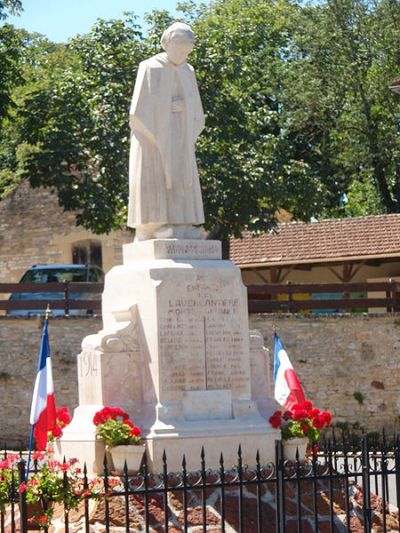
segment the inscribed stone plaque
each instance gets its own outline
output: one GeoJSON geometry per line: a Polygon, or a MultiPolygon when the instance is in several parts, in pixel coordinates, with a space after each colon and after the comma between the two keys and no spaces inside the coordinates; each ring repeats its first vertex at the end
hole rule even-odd
{"type": "Polygon", "coordinates": [[[190,270],[180,273],[180,283],[172,287],[173,279],[163,280],[158,289],[159,356],[160,372],[160,392],[163,400],[181,400],[183,391],[229,389],[234,397],[248,397],[250,390],[250,381],[247,326],[247,309],[244,290],[240,280],[236,275],[236,268],[210,272],[203,270],[190,270]]]}
{"type": "Polygon", "coordinates": [[[221,259],[222,254],[220,241],[204,240],[196,240],[158,239],[131,243],[123,245],[123,250],[124,264],[140,260],[165,259],[212,260],[217,260],[221,259]]]}

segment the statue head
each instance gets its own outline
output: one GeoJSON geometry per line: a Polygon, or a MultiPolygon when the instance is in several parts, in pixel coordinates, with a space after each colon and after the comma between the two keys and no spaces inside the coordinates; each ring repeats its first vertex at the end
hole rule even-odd
{"type": "Polygon", "coordinates": [[[194,46],[194,34],[189,25],[179,22],[175,22],[164,31],[161,40],[161,45],[166,52],[169,60],[176,65],[182,64],[187,58],[194,46]]]}

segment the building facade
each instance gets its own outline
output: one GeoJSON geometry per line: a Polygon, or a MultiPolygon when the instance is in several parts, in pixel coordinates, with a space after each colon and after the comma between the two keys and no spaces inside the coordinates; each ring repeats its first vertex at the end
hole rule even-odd
{"type": "Polygon", "coordinates": [[[58,204],[56,194],[49,189],[38,188],[33,190],[27,182],[23,182],[0,203],[0,282],[18,282],[26,270],[35,264],[78,263],[90,263],[98,265],[106,272],[113,266],[122,262],[122,244],[133,241],[133,234],[129,231],[118,231],[105,235],[95,235],[82,227],[75,224],[75,216],[73,212],[65,211],[58,204]]]}

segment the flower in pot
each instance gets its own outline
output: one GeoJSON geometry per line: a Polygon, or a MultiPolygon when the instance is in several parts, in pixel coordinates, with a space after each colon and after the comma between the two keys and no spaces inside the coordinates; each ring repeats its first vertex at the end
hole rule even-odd
{"type": "Polygon", "coordinates": [[[296,451],[298,448],[299,458],[305,457],[308,447],[308,452],[311,452],[311,447],[314,443],[314,452],[317,451],[315,444],[319,437],[321,429],[330,424],[332,419],[331,413],[327,411],[322,412],[318,409],[313,407],[312,402],[307,400],[293,405],[292,409],[284,412],[278,410],[270,417],[269,421],[273,428],[281,429],[281,435],[284,447],[284,452],[287,459],[296,460],[296,451]]]}
{"type": "Polygon", "coordinates": [[[19,454],[9,453],[5,459],[0,461],[0,511],[2,514],[5,510],[6,505],[10,503],[13,496],[17,493],[18,485],[18,476],[19,476],[17,463],[20,459],[19,454]]]}
{"type": "Polygon", "coordinates": [[[96,434],[97,438],[105,443],[106,449],[111,454],[115,470],[119,471],[123,471],[126,462],[128,470],[138,470],[144,453],[144,445],[141,444],[141,430],[129,419],[129,415],[119,407],[112,407],[106,406],[95,414],[93,421],[96,427],[96,434]]]}
{"type": "Polygon", "coordinates": [[[78,459],[71,459],[67,462],[62,463],[51,459],[43,452],[36,452],[34,455],[34,460],[41,464],[40,468],[32,474],[26,482],[20,484],[18,489],[20,493],[24,493],[27,505],[28,517],[38,529],[45,530],[50,526],[53,516],[55,503],[61,503],[67,511],[77,508],[82,500],[86,497],[98,497],[100,494],[100,488],[96,485],[98,480],[92,480],[88,486],[86,486],[80,469],[77,466],[78,459]]]}

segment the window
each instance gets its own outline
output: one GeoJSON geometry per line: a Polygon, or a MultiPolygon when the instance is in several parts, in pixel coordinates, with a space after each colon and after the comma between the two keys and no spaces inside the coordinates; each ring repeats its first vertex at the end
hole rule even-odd
{"type": "Polygon", "coordinates": [[[75,264],[89,264],[98,266],[102,269],[102,250],[100,241],[92,240],[85,240],[73,244],[72,249],[72,262],[75,264]]]}

